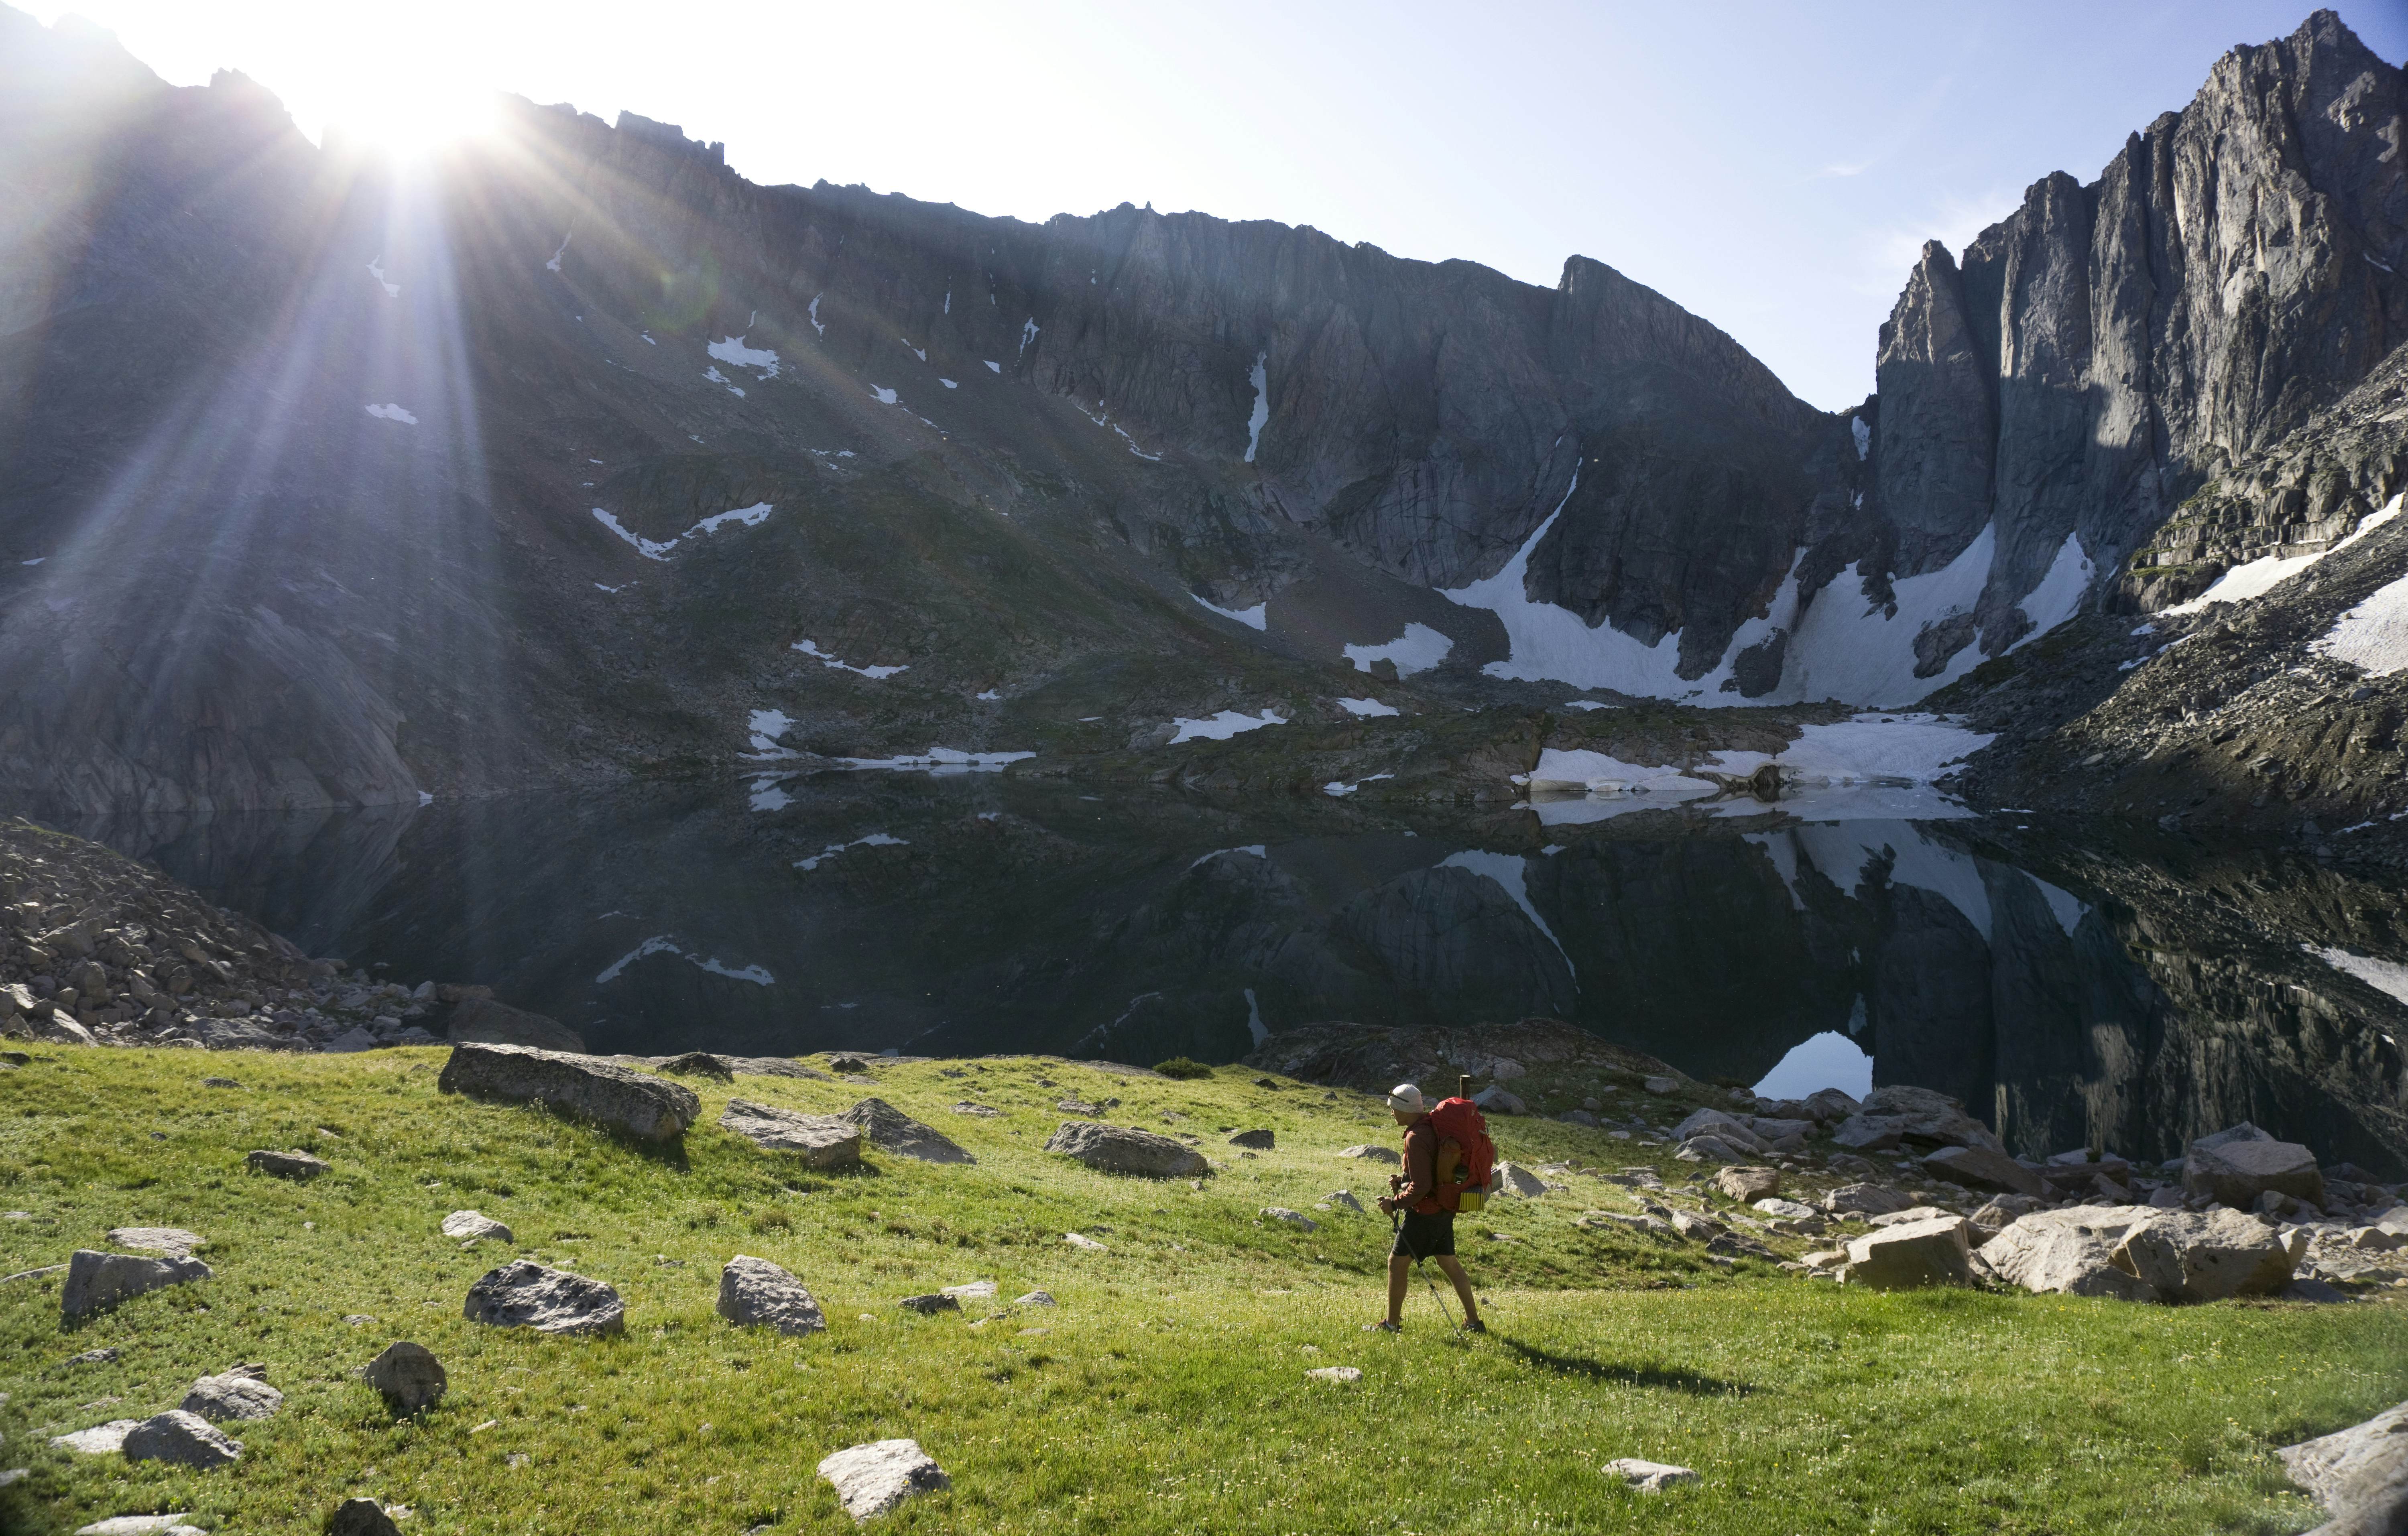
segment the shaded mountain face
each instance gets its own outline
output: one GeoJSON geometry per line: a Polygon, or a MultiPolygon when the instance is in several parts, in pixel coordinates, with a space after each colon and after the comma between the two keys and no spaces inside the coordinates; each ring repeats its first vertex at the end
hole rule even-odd
{"type": "Polygon", "coordinates": [[[1062,721],[1125,723],[1130,749],[1217,711],[1325,715],[1369,674],[1446,703],[1543,682],[1696,702],[1907,702],[2078,611],[2206,467],[2276,437],[2361,379],[2401,328],[2401,77],[2322,12],[2289,40],[2228,54],[2194,105],[2152,125],[2094,185],[2052,177],[1957,261],[1928,251],[1880,343],[1880,397],[1837,416],[1805,407],[1727,335],[1605,266],[1575,256],[1552,292],[1464,263],[1410,263],[1308,230],[1128,208],[1032,225],[845,187],[755,187],[671,125],[515,104],[499,136],[409,172],[307,143],[272,99],[237,75],[169,90],[99,33],[0,13],[0,789],[29,804],[158,810],[356,804],[724,768],[748,756],[1054,750],[1062,721]]]}

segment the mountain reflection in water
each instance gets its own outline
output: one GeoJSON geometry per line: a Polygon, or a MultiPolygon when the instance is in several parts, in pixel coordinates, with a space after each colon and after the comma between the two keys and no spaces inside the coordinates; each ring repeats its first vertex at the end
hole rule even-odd
{"type": "Polygon", "coordinates": [[[1165,795],[1096,799],[1041,781],[863,774],[805,779],[773,798],[722,785],[333,812],[122,818],[70,825],[166,870],[303,944],[404,980],[470,980],[580,1028],[597,1052],[898,1050],[918,1055],[1041,1051],[1147,1064],[1175,1055],[1234,1060],[1265,1031],[1330,1017],[1413,1026],[1552,1014],[1708,1078],[1809,1089],[1803,1076],[1919,1084],[1960,1098],[2017,1152],[2047,1153],[2091,1143],[2151,1159],[2178,1156],[2186,1138],[2243,1119],[2393,1179],[2408,1172],[2408,932],[2398,892],[2283,852],[2086,825],[2079,844],[2016,819],[1683,822],[1665,814],[1547,825],[1528,811],[1405,822],[1351,803],[1229,807],[1165,795]]]}

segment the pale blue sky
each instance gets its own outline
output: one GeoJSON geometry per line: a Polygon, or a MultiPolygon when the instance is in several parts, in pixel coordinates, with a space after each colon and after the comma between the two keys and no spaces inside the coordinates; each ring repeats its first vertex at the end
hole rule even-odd
{"type": "MultiPolygon", "coordinates": [[[[2090,181],[2129,132],[2187,101],[2225,49],[2293,31],[2309,7],[2233,0],[2149,3],[1587,5],[1146,4],[624,4],[440,0],[385,7],[194,0],[44,0],[31,7],[47,22],[70,9],[116,31],[136,54],[177,84],[240,67],[283,96],[306,132],[345,113],[407,117],[413,102],[491,86],[612,117],[625,108],[727,143],[731,165],[761,182],[845,181],[1032,220],[1130,202],[1303,224],[1416,258],[1465,257],[1548,286],[1573,251],[1603,260],[1725,327],[1813,404],[1839,409],[1870,392],[1874,337],[1923,238],[1962,242],[2014,207],[2025,185],[2057,168],[2090,181]]],[[[2353,0],[2337,8],[2386,60],[2408,58],[2408,4],[2353,0]]]]}

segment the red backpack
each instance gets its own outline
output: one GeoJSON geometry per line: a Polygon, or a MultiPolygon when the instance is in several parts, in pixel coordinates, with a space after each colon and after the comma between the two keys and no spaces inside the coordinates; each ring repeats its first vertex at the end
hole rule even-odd
{"type": "Polygon", "coordinates": [[[1496,1153],[1478,1106],[1466,1097],[1445,1098],[1426,1115],[1440,1142],[1432,1162],[1436,1199],[1444,1210],[1476,1213],[1483,1208],[1494,1170],[1496,1153]]]}

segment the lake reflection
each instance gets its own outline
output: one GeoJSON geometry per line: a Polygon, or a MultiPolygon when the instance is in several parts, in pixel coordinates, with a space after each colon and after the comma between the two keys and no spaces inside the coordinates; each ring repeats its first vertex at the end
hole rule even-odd
{"type": "Polygon", "coordinates": [[[788,1054],[838,1048],[941,1055],[1037,1051],[1148,1063],[1177,1054],[1234,1060],[1266,1032],[1318,1019],[1437,1025],[1552,1014],[1710,1078],[1788,1090],[1904,1081],[1956,1095],[2018,1151],[2048,1153],[2100,1141],[2129,1156],[2174,1156],[2188,1137],[2243,1118],[2394,1179],[2408,1171],[2401,1039],[2408,1028],[2408,923],[2396,892],[2266,849],[2217,847],[2145,829],[2086,829],[2078,842],[1994,821],[1570,819],[1525,811],[1405,822],[1348,801],[1235,808],[1161,794],[1096,798],[1054,782],[856,773],[758,787],[693,786],[329,813],[117,819],[70,827],[147,859],[303,944],[403,979],[470,980],[580,1028],[595,1051],[788,1054]]]}

